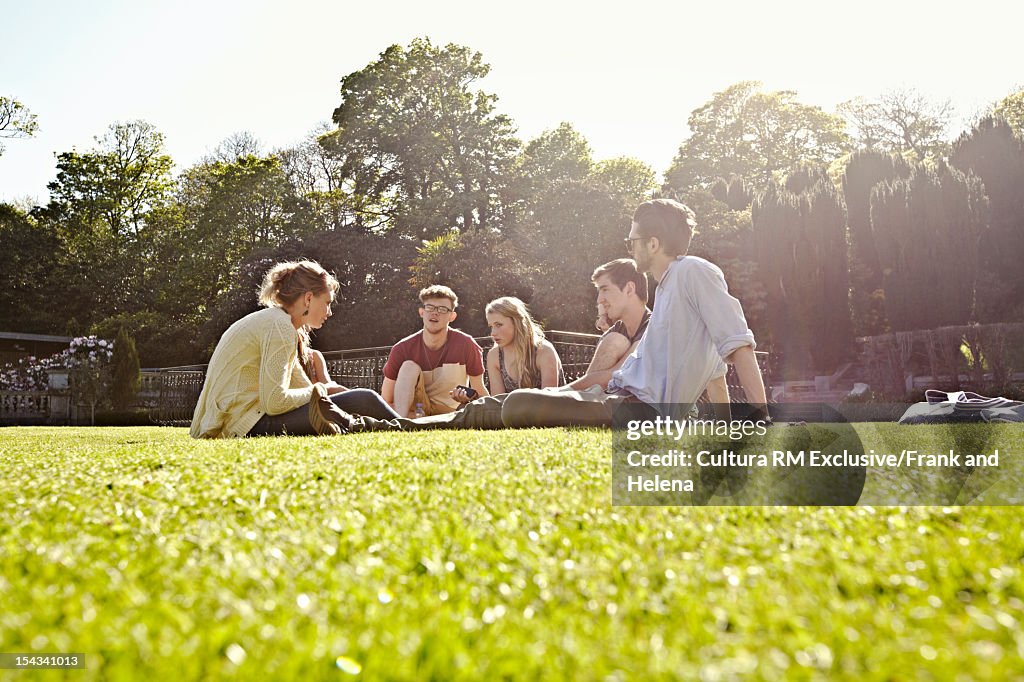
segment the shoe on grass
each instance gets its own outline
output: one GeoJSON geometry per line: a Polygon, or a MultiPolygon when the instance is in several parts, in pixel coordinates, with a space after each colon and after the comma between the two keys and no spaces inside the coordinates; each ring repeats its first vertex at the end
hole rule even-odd
{"type": "Polygon", "coordinates": [[[313,390],[309,406],[309,420],[314,431],[319,435],[341,435],[349,432],[354,418],[336,406],[330,398],[324,385],[318,383],[313,385],[313,390]]]}

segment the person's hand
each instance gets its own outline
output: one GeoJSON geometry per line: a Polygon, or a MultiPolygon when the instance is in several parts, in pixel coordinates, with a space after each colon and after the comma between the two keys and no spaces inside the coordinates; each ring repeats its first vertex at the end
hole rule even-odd
{"type": "Polygon", "coordinates": [[[343,392],[349,390],[343,386],[332,380],[324,384],[327,390],[328,395],[331,395],[343,392]]]}
{"type": "Polygon", "coordinates": [[[467,395],[464,387],[458,386],[450,391],[450,395],[453,399],[462,404],[466,404],[472,401],[467,395]]]}
{"type": "Polygon", "coordinates": [[[598,315],[595,325],[598,331],[604,333],[613,325],[607,316],[607,312],[603,306],[597,305],[598,315]]]}

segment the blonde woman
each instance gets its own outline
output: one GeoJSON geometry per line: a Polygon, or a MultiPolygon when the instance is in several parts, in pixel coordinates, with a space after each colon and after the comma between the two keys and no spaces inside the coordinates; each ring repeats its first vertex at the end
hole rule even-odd
{"type": "Polygon", "coordinates": [[[190,433],[194,438],[210,438],[289,434],[294,435],[334,434],[346,432],[353,418],[345,410],[380,418],[392,418],[397,416],[377,394],[366,389],[347,390],[333,381],[313,383],[302,369],[299,362],[300,334],[304,328],[317,329],[332,315],[331,307],[339,285],[336,279],[313,261],[279,262],[265,274],[258,300],[264,308],[235,322],[222,335],[209,362],[203,388],[194,413],[190,433]]]}
{"type": "Polygon", "coordinates": [[[495,345],[488,351],[486,362],[491,395],[507,393],[520,388],[544,388],[560,386],[565,383],[560,359],[553,345],[545,339],[542,329],[532,318],[524,303],[516,297],[502,297],[490,302],[485,311],[491,337],[495,345]]]}

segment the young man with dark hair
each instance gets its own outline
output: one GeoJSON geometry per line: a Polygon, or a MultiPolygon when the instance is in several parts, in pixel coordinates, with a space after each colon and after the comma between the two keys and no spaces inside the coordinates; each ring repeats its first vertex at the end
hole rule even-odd
{"type": "Polygon", "coordinates": [[[510,394],[502,406],[502,421],[507,426],[610,425],[614,410],[625,406],[640,415],[656,416],[667,408],[684,414],[663,416],[684,416],[712,380],[724,377],[725,363],[734,364],[742,386],[751,404],[764,411],[766,403],[763,381],[753,352],[755,343],[738,300],[730,295],[720,268],[703,259],[686,255],[695,225],[693,212],[684,205],[666,198],[642,203],[635,212],[626,244],[640,271],[650,273],[658,283],[656,304],[648,328],[636,348],[613,374],[604,392],[594,386],[582,391],[545,392],[527,389],[510,394]]]}
{"type": "Polygon", "coordinates": [[[646,277],[631,259],[623,258],[599,266],[592,274],[592,281],[597,291],[597,304],[605,331],[598,343],[585,375],[567,385],[571,389],[581,390],[599,384],[604,387],[610,379],[613,371],[619,367],[627,356],[636,346],[647,327],[651,314],[646,305],[648,298],[648,290],[646,277]]]}
{"type": "MultiPolygon", "coordinates": [[[[598,384],[605,389],[614,371],[618,369],[638,345],[650,321],[651,312],[646,305],[648,298],[648,286],[646,275],[637,268],[636,262],[631,259],[625,258],[612,261],[597,268],[591,277],[598,292],[597,302],[608,328],[599,342],[586,375],[568,385],[573,389],[582,390],[598,384]]],[[[709,401],[715,404],[728,405],[729,394],[725,378],[726,369],[724,362],[706,387],[709,401]]]]}
{"type": "Polygon", "coordinates": [[[488,395],[483,383],[483,365],[481,348],[471,336],[449,326],[456,318],[457,296],[450,288],[440,285],[433,285],[419,291],[420,306],[418,312],[423,324],[421,330],[401,340],[392,348],[383,370],[385,378],[381,390],[382,397],[402,416],[416,417],[417,406],[421,406],[425,415],[436,415],[454,412],[460,405],[454,394],[457,386],[468,385],[477,390],[482,397],[488,395]]]}

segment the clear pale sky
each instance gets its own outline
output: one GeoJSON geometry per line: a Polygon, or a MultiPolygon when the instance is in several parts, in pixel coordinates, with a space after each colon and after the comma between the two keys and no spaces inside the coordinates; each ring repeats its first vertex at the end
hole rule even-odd
{"type": "Polygon", "coordinates": [[[143,118],[162,131],[179,172],[234,132],[249,131],[271,148],[295,144],[340,103],[339,79],[371,62],[390,45],[426,35],[436,44],[455,42],[480,51],[493,70],[482,86],[499,96],[498,110],[513,117],[524,140],[568,120],[589,140],[598,159],[626,155],[639,158],[663,173],[687,133],[687,114],[730,84],[747,79],[762,80],[769,89],[796,89],[800,100],[831,110],[840,101],[897,87],[912,87],[935,99],[951,98],[962,123],[1024,83],[1020,42],[1024,4],[984,0],[972,3],[864,0],[858,2],[733,0],[729,2],[560,2],[556,0],[497,3],[463,0],[361,2],[233,0],[47,2],[0,0],[0,94],[18,98],[39,116],[40,134],[28,140],[4,140],[7,150],[0,158],[0,200],[47,199],[46,184],[56,176],[54,153],[91,148],[112,122],[143,118]]]}

